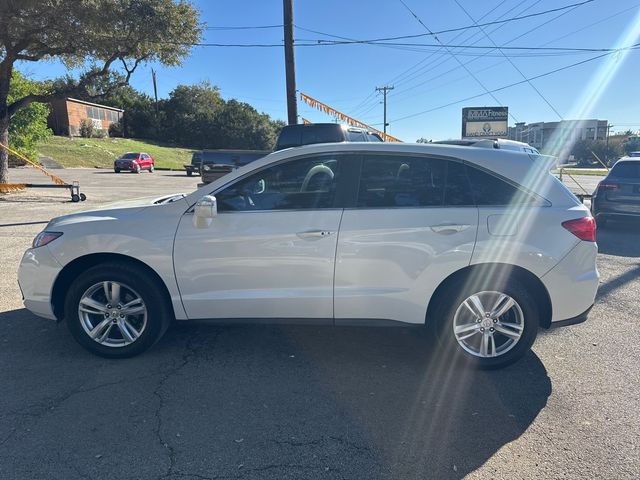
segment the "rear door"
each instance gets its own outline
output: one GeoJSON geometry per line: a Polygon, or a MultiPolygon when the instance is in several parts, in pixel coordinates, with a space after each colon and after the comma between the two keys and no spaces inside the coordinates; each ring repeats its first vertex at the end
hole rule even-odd
{"type": "Polygon", "coordinates": [[[429,299],[439,283],[451,273],[468,265],[473,251],[478,225],[478,211],[474,204],[463,164],[454,160],[418,155],[378,154],[366,154],[362,160],[361,174],[354,207],[345,209],[342,219],[337,247],[334,300],[336,322],[356,323],[360,320],[393,320],[411,323],[424,323],[429,299]]]}

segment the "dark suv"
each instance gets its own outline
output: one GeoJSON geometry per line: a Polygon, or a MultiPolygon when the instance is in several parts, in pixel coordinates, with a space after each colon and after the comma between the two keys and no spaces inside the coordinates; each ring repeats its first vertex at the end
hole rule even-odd
{"type": "Polygon", "coordinates": [[[343,142],[382,142],[383,140],[378,134],[362,128],[333,123],[320,123],[318,124],[311,124],[289,125],[282,128],[277,140],[275,150],[281,150],[287,148],[311,144],[343,142]]]}
{"type": "Polygon", "coordinates": [[[598,185],[592,199],[592,212],[600,228],[604,227],[608,219],[640,219],[640,158],[624,157],[617,162],[608,174],[598,185]]]}

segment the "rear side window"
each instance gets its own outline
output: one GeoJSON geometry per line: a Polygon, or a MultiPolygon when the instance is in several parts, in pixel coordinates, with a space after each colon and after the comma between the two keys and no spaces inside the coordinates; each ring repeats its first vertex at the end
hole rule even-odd
{"type": "Polygon", "coordinates": [[[609,175],[617,178],[636,179],[640,179],[640,162],[625,162],[617,163],[612,169],[609,175]]]}
{"type": "Polygon", "coordinates": [[[474,206],[475,203],[465,165],[459,162],[447,161],[447,173],[445,189],[445,197],[444,204],[448,206],[474,206]]]}
{"type": "Polygon", "coordinates": [[[467,170],[471,186],[471,190],[478,206],[495,206],[518,205],[533,203],[537,202],[536,197],[521,190],[515,186],[491,174],[467,165],[467,170]]]}
{"type": "Polygon", "coordinates": [[[347,136],[348,141],[353,142],[364,142],[367,140],[366,139],[363,132],[361,131],[357,131],[347,130],[346,134],[347,136]]]}
{"type": "Polygon", "coordinates": [[[395,156],[371,156],[363,159],[357,204],[358,207],[372,208],[397,207],[442,206],[444,193],[445,161],[424,157],[395,156]]]}

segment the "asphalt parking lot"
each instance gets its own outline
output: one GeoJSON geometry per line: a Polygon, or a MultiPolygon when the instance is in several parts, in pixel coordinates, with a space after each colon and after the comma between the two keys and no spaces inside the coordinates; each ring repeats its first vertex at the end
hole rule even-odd
{"type": "MultiPolygon", "coordinates": [[[[440,357],[425,337],[409,329],[266,326],[220,327],[204,323],[175,325],[153,349],[138,358],[116,361],[91,356],[75,343],[64,325],[38,318],[23,309],[15,275],[22,253],[51,217],[119,199],[192,190],[199,179],[176,172],[121,174],[89,169],[57,171],[68,180],[78,179],[89,200],[81,204],[71,204],[65,191],[32,191],[0,197],[0,386],[0,479],[286,479],[312,479],[571,478],[640,479],[640,225],[615,224],[598,234],[601,284],[596,304],[586,324],[540,333],[532,353],[511,368],[490,372],[469,371],[440,357]]],[[[12,181],[43,181],[36,171],[21,169],[11,171],[12,181]]]]}

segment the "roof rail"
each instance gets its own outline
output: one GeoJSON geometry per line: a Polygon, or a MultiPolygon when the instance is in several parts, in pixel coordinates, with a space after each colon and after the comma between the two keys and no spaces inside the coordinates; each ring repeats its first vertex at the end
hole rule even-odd
{"type": "Polygon", "coordinates": [[[464,146],[469,146],[487,148],[491,148],[500,149],[499,144],[497,139],[463,139],[461,140],[450,140],[436,141],[431,143],[438,144],[442,144],[464,146]]]}

